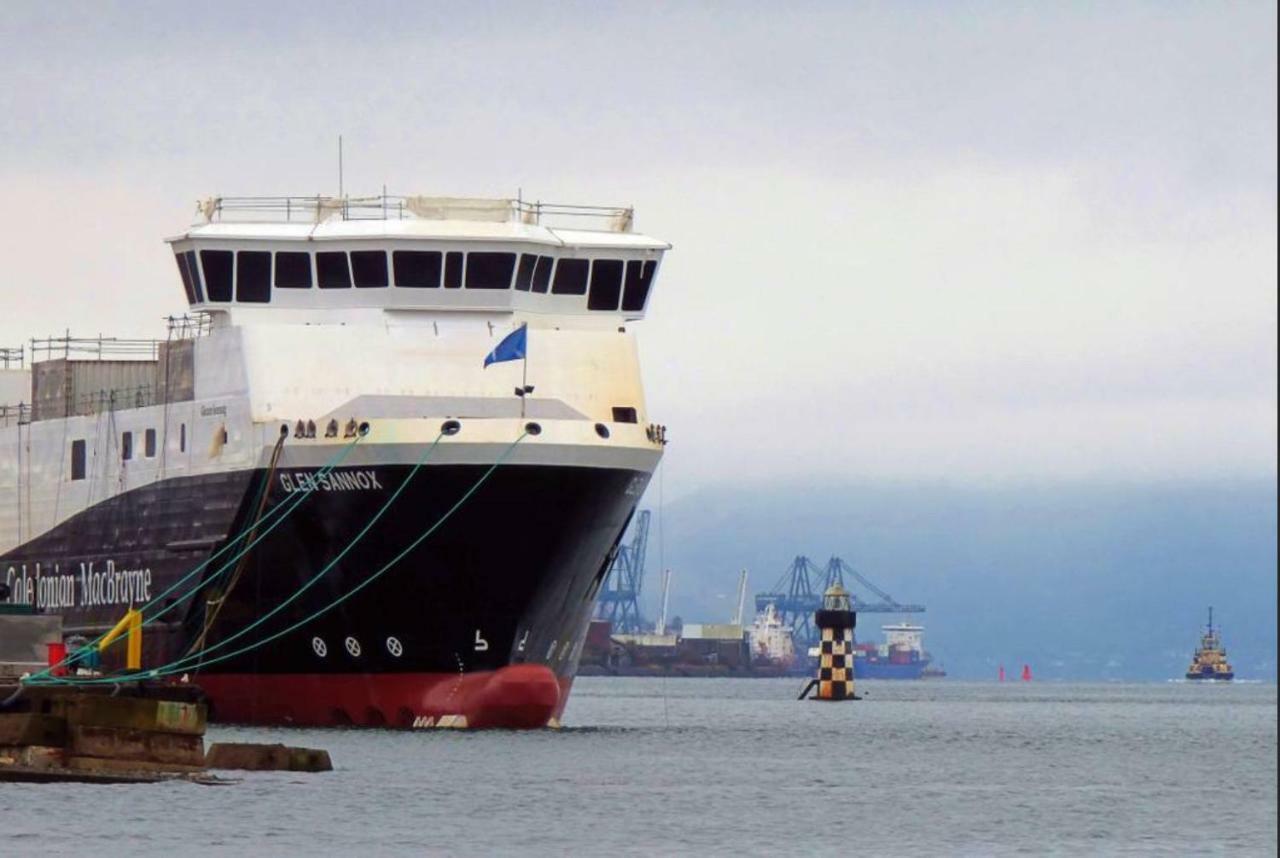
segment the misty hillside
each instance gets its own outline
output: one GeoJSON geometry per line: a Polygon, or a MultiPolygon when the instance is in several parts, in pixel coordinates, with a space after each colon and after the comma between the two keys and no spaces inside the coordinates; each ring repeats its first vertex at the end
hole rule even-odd
{"type": "MultiPolygon", "coordinates": [[[[662,515],[666,540],[656,530],[651,540],[642,608],[650,618],[656,613],[660,550],[674,573],[670,612],[688,621],[726,622],[732,614],[738,569],[750,570],[749,592],[771,589],[799,553],[822,565],[836,553],[900,601],[924,603],[925,645],[953,677],[993,678],[999,663],[1012,670],[1027,662],[1039,678],[1158,679],[1182,675],[1211,603],[1239,678],[1276,678],[1277,495],[1274,481],[1116,486],[1084,484],[973,489],[941,484],[859,484],[806,487],[716,487],[667,503],[662,515]]],[[[867,614],[859,617],[860,638],[880,640],[879,625],[897,616],[867,614]]]]}

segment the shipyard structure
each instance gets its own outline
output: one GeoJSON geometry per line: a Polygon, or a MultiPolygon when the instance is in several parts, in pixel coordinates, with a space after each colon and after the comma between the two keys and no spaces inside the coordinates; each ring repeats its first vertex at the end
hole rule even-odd
{"type": "MultiPolygon", "coordinates": [[[[640,616],[639,599],[645,578],[646,543],[651,519],[648,510],[639,511],[627,540],[621,544],[602,589],[583,653],[581,671],[588,674],[713,676],[718,675],[765,676],[810,675],[821,657],[821,631],[812,620],[822,604],[822,594],[836,587],[847,593],[851,610],[856,614],[911,614],[924,612],[924,605],[900,603],[837,556],[821,570],[804,556],[798,556],[771,590],[755,595],[756,615],[750,622],[744,620],[747,590],[747,571],[740,572],[735,613],[728,623],[694,623],[668,619],[671,570],[663,570],[657,620],[649,624],[640,616]],[[846,590],[846,580],[873,594],[866,599],[846,590]]],[[[946,676],[923,647],[923,626],[901,621],[880,625],[881,640],[870,640],[871,628],[864,628],[864,640],[853,639],[850,656],[857,679],[912,679],[946,676]]]]}

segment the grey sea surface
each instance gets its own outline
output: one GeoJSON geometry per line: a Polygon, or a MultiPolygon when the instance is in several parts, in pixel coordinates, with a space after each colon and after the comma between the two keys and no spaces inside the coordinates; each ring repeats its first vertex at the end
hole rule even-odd
{"type": "Polygon", "coordinates": [[[211,727],[207,739],[281,742],[329,749],[337,770],[326,774],[228,773],[242,782],[218,788],[179,782],[144,786],[0,785],[0,855],[744,855],[1277,854],[1277,691],[1275,685],[968,683],[949,680],[859,683],[864,700],[834,704],[795,700],[801,680],[580,678],[560,729],[532,732],[290,730],[211,727]]]}

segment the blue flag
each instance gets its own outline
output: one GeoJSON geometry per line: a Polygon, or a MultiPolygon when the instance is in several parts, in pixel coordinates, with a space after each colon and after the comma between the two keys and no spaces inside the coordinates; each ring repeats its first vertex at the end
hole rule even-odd
{"type": "Polygon", "coordinates": [[[526,358],[527,332],[527,325],[522,324],[519,328],[504,337],[484,359],[484,368],[493,363],[511,361],[526,358]]]}

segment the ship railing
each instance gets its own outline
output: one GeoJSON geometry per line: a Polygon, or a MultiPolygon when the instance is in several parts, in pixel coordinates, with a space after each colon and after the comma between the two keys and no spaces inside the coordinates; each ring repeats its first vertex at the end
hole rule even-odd
{"type": "Polygon", "coordinates": [[[194,311],[180,316],[170,315],[165,318],[169,341],[194,339],[208,335],[212,328],[213,317],[211,313],[202,311],[194,311]]]}
{"type": "Polygon", "coordinates": [[[0,427],[5,427],[28,424],[32,422],[32,406],[24,402],[11,405],[0,405],[0,427]]]}
{"type": "Polygon", "coordinates": [[[160,346],[166,341],[157,339],[134,339],[107,337],[85,338],[73,337],[69,334],[58,337],[34,338],[30,341],[32,361],[74,357],[102,360],[158,360],[160,346]]]}
{"type": "Polygon", "coordinates": [[[318,223],[336,216],[343,220],[370,220],[437,219],[454,216],[459,219],[525,223],[545,226],[566,225],[617,232],[631,232],[635,211],[630,207],[566,204],[516,199],[476,200],[383,194],[373,196],[224,196],[209,198],[197,204],[197,209],[207,222],[270,221],[318,223]]]}
{"type": "Polygon", "coordinates": [[[0,369],[20,369],[25,367],[25,346],[13,347],[15,348],[4,347],[0,347],[0,369]]]}

